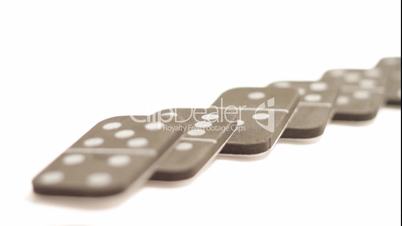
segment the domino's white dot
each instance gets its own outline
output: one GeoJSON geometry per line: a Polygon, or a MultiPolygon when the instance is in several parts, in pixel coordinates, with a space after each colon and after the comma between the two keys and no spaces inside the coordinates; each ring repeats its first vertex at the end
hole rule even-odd
{"type": "Polygon", "coordinates": [[[347,74],[344,78],[346,82],[351,83],[355,83],[359,81],[360,79],[360,75],[359,73],[351,72],[347,74]]]}
{"type": "Polygon", "coordinates": [[[52,185],[57,184],[63,181],[64,179],[64,174],[60,171],[50,171],[41,175],[40,180],[40,182],[46,185],[52,185]]]}
{"type": "Polygon", "coordinates": [[[310,85],[310,89],[313,91],[320,92],[326,91],[328,88],[328,87],[327,83],[321,82],[316,82],[318,83],[313,83],[310,85]]]}
{"type": "Polygon", "coordinates": [[[306,94],[306,90],[304,88],[300,88],[298,89],[298,93],[300,96],[304,96],[306,94]]]}
{"type": "Polygon", "coordinates": [[[131,147],[132,148],[139,148],[147,146],[149,142],[148,139],[141,137],[136,138],[131,139],[127,142],[127,146],[131,147]]]}
{"type": "Polygon", "coordinates": [[[157,131],[163,129],[165,125],[161,122],[151,122],[153,123],[149,123],[145,125],[145,128],[150,131],[157,131]]]}
{"type": "Polygon", "coordinates": [[[210,121],[214,121],[219,119],[219,115],[216,113],[211,113],[209,114],[203,115],[202,118],[203,120],[210,121]]]}
{"type": "Polygon", "coordinates": [[[70,166],[74,165],[78,165],[84,162],[85,158],[85,156],[81,154],[70,154],[72,155],[68,155],[64,157],[62,161],[63,161],[63,164],[70,166]]]}
{"type": "Polygon", "coordinates": [[[346,105],[350,103],[350,98],[347,96],[339,96],[337,99],[337,104],[340,105],[346,105]]]}
{"type": "Polygon", "coordinates": [[[278,82],[280,83],[275,83],[274,86],[278,88],[290,88],[291,86],[292,85],[288,82],[278,82]]]}
{"type": "Polygon", "coordinates": [[[89,147],[96,147],[102,145],[104,143],[104,139],[99,137],[94,137],[96,138],[91,138],[84,141],[84,146],[89,147]]]}
{"type": "Polygon", "coordinates": [[[369,91],[360,90],[362,91],[357,91],[353,94],[354,98],[361,100],[369,99],[371,95],[369,91]]]}
{"type": "Polygon", "coordinates": [[[322,96],[318,94],[308,94],[310,95],[306,95],[304,98],[305,101],[310,102],[320,102],[322,100],[322,96]]]}
{"type": "Polygon", "coordinates": [[[203,129],[208,128],[212,126],[212,123],[208,121],[199,121],[201,122],[197,122],[195,125],[195,127],[203,129]]]}
{"type": "Polygon", "coordinates": [[[245,125],[245,121],[241,120],[238,120],[237,122],[237,126],[240,126],[238,127],[245,125]]]}
{"type": "Polygon", "coordinates": [[[121,130],[117,132],[113,135],[117,138],[120,139],[126,139],[131,137],[135,135],[135,131],[131,130],[121,130]]]}
{"type": "Polygon", "coordinates": [[[127,155],[115,155],[110,157],[109,157],[108,161],[108,165],[109,165],[113,167],[124,167],[130,164],[131,160],[131,157],[127,155]]]}
{"type": "Polygon", "coordinates": [[[105,130],[115,130],[121,127],[123,125],[119,122],[112,122],[108,123],[102,126],[104,127],[101,127],[105,130]]]}
{"type": "Polygon", "coordinates": [[[270,115],[267,113],[255,113],[252,117],[253,119],[258,120],[265,120],[270,118],[270,115]]]}
{"type": "Polygon", "coordinates": [[[381,71],[378,69],[373,69],[371,70],[367,70],[365,74],[367,77],[372,78],[379,78],[381,75],[381,71]]]}
{"type": "Polygon", "coordinates": [[[181,142],[183,143],[178,144],[175,149],[178,151],[188,151],[192,149],[193,149],[193,144],[191,143],[185,142],[181,142]]]}
{"type": "Polygon", "coordinates": [[[265,96],[265,93],[261,92],[253,92],[248,94],[248,98],[252,100],[259,100],[265,98],[266,94],[265,96]]]}
{"type": "Polygon", "coordinates": [[[191,136],[202,136],[206,134],[206,131],[202,129],[194,129],[187,132],[187,134],[191,136]]]}
{"type": "Polygon", "coordinates": [[[100,173],[94,173],[89,175],[87,178],[86,182],[88,186],[93,187],[104,187],[110,185],[112,181],[112,177],[111,175],[107,173],[103,173],[99,172],[100,173]]]}
{"type": "Polygon", "coordinates": [[[361,81],[360,82],[359,86],[364,89],[372,89],[376,87],[377,83],[375,80],[367,79],[365,79],[361,81]]]}

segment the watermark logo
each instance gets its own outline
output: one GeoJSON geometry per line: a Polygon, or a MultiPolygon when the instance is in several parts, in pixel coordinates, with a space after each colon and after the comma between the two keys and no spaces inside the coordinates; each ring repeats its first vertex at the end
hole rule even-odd
{"type": "Polygon", "coordinates": [[[275,129],[275,100],[276,99],[272,98],[265,102],[260,104],[255,110],[253,117],[257,124],[265,130],[269,132],[273,133],[275,129]]]}
{"type": "Polygon", "coordinates": [[[275,128],[275,98],[271,98],[258,105],[256,108],[250,108],[246,106],[225,105],[223,98],[221,101],[220,106],[213,106],[207,109],[189,109],[185,110],[181,109],[167,109],[150,116],[142,117],[131,116],[131,120],[137,123],[155,124],[158,123],[165,125],[163,129],[171,131],[172,130],[187,130],[197,126],[206,129],[220,130],[215,126],[211,126],[217,123],[224,123],[237,124],[238,128],[238,131],[244,131],[250,123],[255,123],[260,127],[269,132],[274,132],[275,128]]]}

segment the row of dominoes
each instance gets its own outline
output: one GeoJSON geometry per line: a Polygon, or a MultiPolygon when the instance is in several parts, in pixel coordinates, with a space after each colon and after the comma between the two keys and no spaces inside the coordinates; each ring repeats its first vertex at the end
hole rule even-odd
{"type": "Polygon", "coordinates": [[[46,168],[33,180],[34,191],[41,194],[52,195],[85,196],[105,196],[119,193],[132,186],[140,186],[149,180],[176,181],[192,178],[209,162],[218,154],[243,155],[255,155],[269,151],[280,138],[307,139],[321,136],[330,120],[355,121],[365,121],[373,119],[383,105],[400,106],[401,93],[400,88],[400,58],[385,58],[380,61],[376,67],[366,70],[333,70],[326,72],[320,81],[302,82],[278,82],[262,88],[236,88],[223,93],[208,109],[167,109],[150,116],[128,116],[116,117],[100,122],[46,168]]]}

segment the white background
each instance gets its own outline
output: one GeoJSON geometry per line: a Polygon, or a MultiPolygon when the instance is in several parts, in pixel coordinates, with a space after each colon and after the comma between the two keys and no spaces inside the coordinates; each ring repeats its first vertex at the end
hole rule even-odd
{"type": "Polygon", "coordinates": [[[0,225],[225,225],[400,225],[401,167],[401,114],[399,109],[383,109],[375,121],[366,125],[330,125],[326,133],[318,143],[307,145],[279,144],[269,156],[256,160],[219,159],[193,181],[179,186],[150,184],[135,194],[129,192],[122,196],[97,200],[35,197],[31,191],[31,178],[97,122],[110,116],[132,114],[149,114],[167,107],[207,107],[226,89],[241,86],[264,86],[277,80],[318,80],[326,69],[347,67],[366,68],[373,67],[382,56],[401,56],[400,0],[348,0],[326,1],[300,0],[262,1],[214,0],[192,1],[188,0],[110,1],[0,0],[0,142],[1,146],[0,171],[0,225]]]}

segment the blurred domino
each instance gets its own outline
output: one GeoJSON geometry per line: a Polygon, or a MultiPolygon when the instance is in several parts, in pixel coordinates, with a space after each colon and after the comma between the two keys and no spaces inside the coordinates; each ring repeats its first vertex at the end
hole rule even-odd
{"type": "Polygon", "coordinates": [[[265,88],[238,88],[227,91],[218,98],[213,105],[222,108],[231,106],[241,110],[241,116],[239,119],[239,128],[220,153],[235,155],[250,155],[263,153],[269,151],[276,143],[282,134],[295,110],[299,100],[299,95],[297,90],[293,88],[283,88],[267,87],[265,88]]]}
{"type": "Polygon", "coordinates": [[[173,127],[181,126],[185,131],[181,137],[170,148],[169,155],[159,166],[157,171],[152,178],[153,180],[174,181],[189,179],[194,176],[218,154],[237,128],[237,123],[238,113],[227,111],[223,109],[173,109],[163,111],[157,114],[162,116],[163,121],[172,121],[169,125],[173,127]],[[174,122],[170,119],[175,118],[174,122]]]}
{"type": "Polygon", "coordinates": [[[281,138],[296,139],[307,139],[319,137],[323,134],[328,123],[331,119],[334,111],[334,107],[339,91],[339,86],[337,82],[330,83],[322,81],[318,81],[316,82],[280,82],[272,84],[271,87],[284,88],[296,88],[301,96],[301,99],[294,114],[281,138]]]}
{"type": "Polygon", "coordinates": [[[385,77],[382,75],[381,70],[376,69],[366,70],[352,70],[331,70],[325,73],[321,81],[332,82],[336,81],[340,83],[340,92],[337,99],[335,113],[333,120],[348,121],[367,121],[375,118],[384,101],[384,96],[386,81],[385,77]]]}
{"type": "Polygon", "coordinates": [[[399,58],[384,58],[378,63],[377,68],[381,69],[383,73],[387,80],[387,86],[385,96],[386,94],[386,102],[388,105],[395,106],[400,106],[401,104],[401,59],[399,58]]]}
{"type": "Polygon", "coordinates": [[[160,122],[155,122],[147,123],[147,117],[143,116],[134,117],[126,116],[108,119],[99,123],[45,169],[33,180],[34,191],[41,194],[52,195],[95,196],[104,196],[116,194],[125,190],[130,186],[138,186],[143,184],[151,177],[155,170],[157,164],[168,152],[168,147],[174,143],[181,134],[180,131],[171,132],[163,129],[165,125],[160,122]]]}

